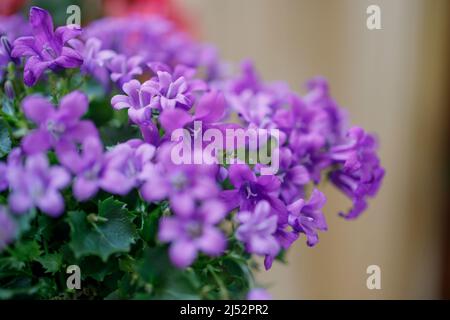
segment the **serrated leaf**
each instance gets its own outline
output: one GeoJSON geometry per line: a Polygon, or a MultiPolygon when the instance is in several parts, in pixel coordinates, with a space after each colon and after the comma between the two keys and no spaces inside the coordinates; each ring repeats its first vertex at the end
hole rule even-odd
{"type": "Polygon", "coordinates": [[[40,249],[39,244],[33,241],[28,241],[26,242],[18,242],[12,251],[12,254],[17,260],[25,262],[32,261],[36,260],[41,254],[41,250],[40,249]]]}
{"type": "Polygon", "coordinates": [[[133,216],[125,207],[125,204],[111,197],[99,203],[99,212],[98,216],[102,218],[103,221],[92,222],[88,221],[86,213],[81,211],[68,212],[68,221],[71,228],[71,237],[70,246],[77,258],[90,255],[94,255],[99,256],[105,263],[111,254],[122,252],[128,252],[131,246],[135,241],[137,232],[135,226],[132,222],[133,216]]]}
{"type": "Polygon", "coordinates": [[[44,268],[46,273],[51,273],[53,274],[59,271],[62,265],[63,259],[62,254],[60,253],[54,253],[50,254],[47,254],[40,257],[36,259],[43,267],[44,268]]]}

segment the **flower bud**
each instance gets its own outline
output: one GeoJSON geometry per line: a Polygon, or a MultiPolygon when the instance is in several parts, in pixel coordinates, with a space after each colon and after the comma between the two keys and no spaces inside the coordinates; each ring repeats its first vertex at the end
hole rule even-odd
{"type": "Polygon", "coordinates": [[[11,44],[8,39],[4,34],[0,39],[1,44],[5,52],[10,58],[11,56],[12,48],[11,44]]]}
{"type": "Polygon", "coordinates": [[[13,100],[15,97],[15,93],[14,88],[11,81],[9,80],[7,80],[4,85],[4,90],[6,94],[7,97],[11,100],[13,100]]]}
{"type": "Polygon", "coordinates": [[[11,56],[12,48],[12,46],[10,42],[6,36],[4,34],[2,37],[1,35],[0,42],[2,47],[4,51],[12,62],[17,65],[18,64],[20,63],[20,59],[19,58],[15,58],[11,56]]]}

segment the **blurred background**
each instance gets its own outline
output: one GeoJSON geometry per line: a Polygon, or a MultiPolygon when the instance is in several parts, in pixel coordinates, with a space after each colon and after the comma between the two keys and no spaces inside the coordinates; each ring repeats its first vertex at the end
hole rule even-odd
{"type": "MultiPolygon", "coordinates": [[[[338,211],[349,206],[349,201],[330,187],[323,190],[328,196],[326,212],[330,231],[320,234],[320,243],[311,249],[299,240],[287,256],[288,265],[277,264],[268,272],[258,272],[258,282],[267,285],[275,299],[427,299],[450,298],[450,159],[449,155],[450,117],[450,1],[446,0],[245,0],[143,0],[61,1],[57,3],[79,4],[83,11],[82,20],[95,18],[103,14],[122,15],[134,11],[167,16],[200,39],[215,44],[224,59],[237,63],[245,58],[252,58],[265,80],[284,80],[301,93],[305,81],[318,74],[328,78],[334,98],[350,112],[352,122],[378,134],[381,147],[381,160],[387,172],[383,186],[365,214],[355,221],[345,221],[337,216],[338,211]],[[367,30],[367,7],[373,3],[381,8],[381,30],[367,30]],[[366,286],[368,265],[378,265],[381,269],[381,290],[369,290],[366,286]]],[[[0,13],[9,13],[30,2],[1,0],[0,13]]],[[[31,1],[43,7],[55,1],[31,1]]]]}

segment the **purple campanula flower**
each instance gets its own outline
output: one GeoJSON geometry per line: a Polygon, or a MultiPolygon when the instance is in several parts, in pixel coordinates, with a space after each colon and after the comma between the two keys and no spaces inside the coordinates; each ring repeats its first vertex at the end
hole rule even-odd
{"type": "Polygon", "coordinates": [[[23,100],[22,107],[26,117],[38,125],[38,128],[32,131],[22,140],[22,144],[24,151],[28,154],[34,154],[46,151],[53,147],[56,151],[59,160],[64,165],[72,161],[63,150],[71,149],[70,145],[77,143],[82,143],[84,139],[90,136],[98,136],[97,130],[92,122],[87,120],[80,120],[87,110],[88,106],[88,99],[86,95],[80,91],[74,91],[62,98],[58,109],[45,98],[37,95],[27,97],[23,100]]]}
{"type": "Polygon", "coordinates": [[[124,55],[118,54],[108,60],[107,65],[110,72],[110,76],[112,81],[116,83],[120,88],[127,82],[139,75],[143,73],[141,66],[142,62],[142,57],[138,56],[134,56],[129,58],[124,55]]]}
{"type": "Polygon", "coordinates": [[[141,177],[145,181],[140,190],[142,196],[146,201],[153,202],[168,199],[171,207],[176,214],[182,216],[189,216],[195,209],[195,203],[216,197],[219,193],[216,177],[218,173],[218,166],[214,165],[180,164],[176,164],[172,162],[171,153],[174,145],[170,143],[165,143],[158,148],[157,155],[158,155],[156,164],[151,164],[144,167],[141,177]]]}
{"type": "Polygon", "coordinates": [[[17,64],[19,63],[19,59],[15,58],[14,59],[11,55],[12,47],[6,35],[2,35],[0,39],[0,81],[3,81],[4,75],[6,68],[10,62],[17,64]]]}
{"type": "Polygon", "coordinates": [[[83,141],[81,150],[79,153],[74,145],[65,145],[71,149],[66,149],[62,151],[67,159],[66,163],[66,167],[72,171],[76,176],[73,183],[73,193],[76,199],[80,201],[84,201],[90,198],[96,194],[101,186],[101,178],[103,173],[104,163],[103,146],[98,137],[90,136],[83,141]]]}
{"type": "Polygon", "coordinates": [[[299,199],[294,202],[287,207],[289,212],[289,225],[291,225],[296,232],[304,233],[307,238],[307,244],[310,246],[314,246],[318,241],[318,235],[316,230],[327,231],[327,225],[323,214],[322,209],[326,201],[325,195],[317,189],[314,189],[309,200],[299,199]]]}
{"type": "Polygon", "coordinates": [[[53,217],[59,216],[64,210],[64,200],[59,191],[67,186],[70,182],[70,175],[64,168],[57,166],[50,167],[46,156],[42,154],[38,154],[27,157],[24,164],[17,164],[9,166],[7,175],[11,192],[9,196],[9,206],[13,212],[22,213],[32,208],[37,207],[45,213],[53,217]]]}
{"type": "Polygon", "coordinates": [[[240,94],[245,91],[249,91],[254,93],[261,91],[264,87],[264,85],[258,73],[257,73],[251,60],[244,60],[241,64],[241,69],[242,73],[240,77],[236,78],[232,83],[231,90],[232,91],[237,94],[240,94]]]}
{"type": "Polygon", "coordinates": [[[128,116],[133,123],[140,125],[145,125],[150,123],[152,118],[152,110],[157,108],[152,102],[152,95],[149,89],[148,91],[149,81],[147,81],[142,84],[137,80],[133,79],[123,85],[122,89],[126,95],[116,95],[112,98],[111,103],[114,109],[119,110],[124,109],[128,109],[128,116]]]}
{"type": "Polygon", "coordinates": [[[377,144],[375,139],[372,135],[366,134],[362,128],[354,127],[349,130],[347,143],[333,147],[330,151],[330,156],[336,164],[340,164],[340,168],[330,173],[331,182],[347,195],[353,202],[353,207],[347,214],[341,213],[339,214],[347,219],[353,219],[359,216],[367,207],[367,197],[372,197],[376,195],[384,177],[385,171],[380,165],[379,159],[376,153],[377,144]]]}
{"type": "Polygon", "coordinates": [[[277,175],[281,180],[280,194],[283,199],[286,203],[290,203],[304,195],[303,187],[311,181],[310,176],[308,171],[306,167],[296,162],[297,159],[289,148],[284,147],[280,149],[280,169],[277,175]]]}
{"type": "Polygon", "coordinates": [[[247,295],[247,300],[272,300],[272,298],[270,294],[268,293],[266,289],[260,288],[252,288],[247,295]]]}
{"type": "Polygon", "coordinates": [[[270,204],[267,201],[263,200],[258,203],[253,211],[240,211],[236,216],[239,226],[236,231],[236,238],[245,244],[246,250],[250,253],[264,256],[267,255],[276,256],[279,252],[281,247],[276,238],[275,235],[278,225],[278,216],[271,208],[270,204]]]}
{"type": "Polygon", "coordinates": [[[14,100],[15,96],[15,91],[12,82],[10,80],[6,80],[4,84],[4,89],[6,96],[9,100],[14,100]]]}
{"type": "Polygon", "coordinates": [[[311,108],[314,109],[320,109],[323,113],[319,118],[321,121],[314,125],[319,128],[321,132],[324,136],[328,144],[334,145],[342,140],[345,136],[347,125],[347,114],[332,98],[329,91],[329,86],[327,80],[322,77],[316,77],[307,82],[308,93],[303,98],[303,102],[311,108]]]}
{"type": "Polygon", "coordinates": [[[201,121],[203,130],[206,130],[210,128],[219,128],[223,126],[219,121],[223,118],[226,106],[223,93],[216,91],[212,91],[207,93],[206,93],[200,98],[193,115],[182,109],[167,109],[162,112],[159,118],[162,127],[166,130],[166,134],[169,135],[175,130],[181,128],[186,128],[193,132],[194,128],[194,121],[201,121]]]}
{"type": "Polygon", "coordinates": [[[38,80],[44,71],[48,69],[55,71],[61,68],[75,68],[80,66],[83,62],[81,55],[72,48],[66,45],[67,41],[76,37],[81,34],[81,27],[74,25],[58,27],[54,32],[52,18],[48,12],[38,7],[31,7],[29,17],[30,26],[32,27],[33,36],[29,36],[21,37],[15,40],[12,53],[12,57],[28,57],[25,65],[24,74],[24,83],[28,86],[33,86],[38,80]]]}
{"type": "Polygon", "coordinates": [[[163,242],[171,242],[169,253],[172,262],[179,268],[184,268],[192,264],[196,258],[199,251],[211,256],[216,256],[221,254],[226,248],[226,239],[224,235],[215,225],[221,222],[226,214],[225,206],[218,200],[211,199],[204,202],[191,214],[187,216],[181,216],[163,217],[160,223],[158,238],[163,242]]]}
{"type": "Polygon", "coordinates": [[[266,175],[256,176],[247,164],[234,164],[229,166],[229,176],[231,184],[236,188],[233,190],[222,191],[221,195],[223,199],[225,199],[230,209],[233,209],[239,207],[241,211],[251,211],[255,209],[256,204],[262,200],[266,200],[275,211],[281,216],[286,216],[286,208],[284,203],[278,198],[281,182],[279,178],[273,175],[266,175]]]}
{"type": "Polygon", "coordinates": [[[110,72],[107,67],[108,62],[117,54],[111,50],[101,50],[102,44],[100,40],[96,38],[88,38],[85,43],[77,39],[73,39],[69,41],[69,44],[79,52],[80,52],[83,58],[83,64],[81,67],[81,71],[91,75],[101,83],[104,87],[108,88],[110,80],[110,72]]]}
{"type": "Polygon", "coordinates": [[[137,187],[143,182],[141,176],[145,166],[152,160],[155,154],[155,148],[154,146],[137,139],[132,139],[125,143],[119,144],[112,149],[105,155],[104,166],[100,183],[103,190],[115,194],[124,195],[128,193],[132,188],[137,187]]]}
{"type": "Polygon", "coordinates": [[[0,206],[0,252],[10,243],[11,243],[14,238],[16,234],[16,224],[7,212],[6,208],[2,206],[0,206]]]}
{"type": "Polygon", "coordinates": [[[194,103],[194,93],[200,91],[206,90],[206,84],[202,81],[194,78],[195,74],[195,69],[190,68],[180,65],[176,66],[173,70],[169,67],[160,63],[151,63],[147,66],[157,75],[147,82],[146,89],[152,96],[152,103],[157,109],[162,110],[178,108],[182,108],[186,110],[190,109],[194,103]]]}
{"type": "Polygon", "coordinates": [[[227,96],[229,102],[231,106],[243,120],[247,123],[254,124],[261,128],[265,127],[272,121],[271,116],[273,114],[273,110],[271,106],[273,102],[272,96],[264,92],[256,93],[246,90],[239,94],[240,95],[232,94],[227,96]]]}

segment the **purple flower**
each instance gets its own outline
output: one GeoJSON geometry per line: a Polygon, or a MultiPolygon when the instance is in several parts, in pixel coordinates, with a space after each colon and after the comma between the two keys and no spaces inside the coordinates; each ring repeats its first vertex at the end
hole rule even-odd
{"type": "Polygon", "coordinates": [[[272,300],[272,298],[270,294],[268,293],[266,289],[260,288],[252,288],[247,295],[247,300],[272,300]]]}
{"type": "Polygon", "coordinates": [[[4,75],[6,68],[10,62],[14,62],[15,64],[19,64],[19,59],[11,57],[12,48],[11,44],[8,39],[7,36],[3,35],[0,39],[0,81],[3,81],[4,75]]]}
{"type": "Polygon", "coordinates": [[[133,123],[140,125],[145,125],[151,123],[152,115],[152,109],[156,109],[156,105],[152,102],[152,94],[148,88],[149,84],[149,80],[142,84],[137,80],[133,79],[122,86],[122,89],[127,95],[116,95],[112,98],[111,103],[114,109],[118,110],[123,109],[128,109],[128,116],[133,123]]]}
{"type": "Polygon", "coordinates": [[[203,95],[200,99],[196,107],[193,115],[182,109],[167,109],[162,112],[159,118],[162,127],[166,130],[166,134],[170,136],[173,131],[180,128],[186,128],[193,132],[194,128],[194,121],[201,121],[203,130],[206,130],[210,128],[219,128],[223,126],[223,124],[218,122],[223,118],[225,110],[225,100],[223,94],[218,91],[212,91],[203,95]]]}
{"type": "Polygon", "coordinates": [[[73,39],[69,41],[69,44],[76,50],[82,54],[83,60],[83,64],[81,67],[81,71],[91,75],[99,81],[104,87],[108,88],[109,83],[110,79],[110,73],[107,67],[108,61],[113,58],[116,54],[113,50],[101,50],[102,43],[99,39],[95,38],[90,38],[84,43],[77,39],[73,39]]]}
{"type": "Polygon", "coordinates": [[[2,206],[0,206],[0,251],[6,247],[9,243],[11,243],[14,238],[16,234],[16,225],[12,218],[8,214],[6,209],[2,206]]]}
{"type": "Polygon", "coordinates": [[[380,162],[376,152],[377,145],[374,137],[366,133],[361,128],[355,127],[348,131],[348,142],[344,144],[333,147],[330,151],[330,157],[335,163],[340,165],[340,168],[330,173],[330,180],[353,201],[353,206],[347,214],[341,213],[339,214],[347,219],[353,219],[359,216],[367,207],[367,197],[371,197],[375,196],[382,182],[385,173],[384,169],[380,166],[380,162]]]}
{"type": "Polygon", "coordinates": [[[173,144],[165,143],[157,149],[157,163],[146,165],[143,170],[141,177],[144,181],[140,191],[143,198],[148,201],[153,202],[168,199],[171,207],[175,213],[181,216],[190,216],[195,210],[195,204],[217,196],[219,192],[216,180],[216,176],[218,172],[218,167],[214,165],[174,164],[171,159],[171,153],[173,144]]]}
{"type": "Polygon", "coordinates": [[[64,210],[64,200],[59,191],[65,187],[70,183],[70,175],[64,168],[57,166],[50,167],[46,156],[42,154],[38,154],[27,157],[24,164],[17,164],[9,166],[7,175],[10,186],[11,192],[9,196],[9,206],[11,210],[17,213],[23,213],[28,210],[37,207],[42,211],[53,217],[59,216],[64,210]]]}
{"type": "Polygon", "coordinates": [[[101,181],[101,186],[103,190],[115,194],[124,195],[128,193],[131,189],[140,185],[142,181],[141,175],[145,167],[153,158],[155,154],[155,148],[154,146],[137,139],[132,139],[125,143],[120,144],[116,146],[105,155],[104,166],[101,181]]]}
{"type": "Polygon", "coordinates": [[[262,128],[267,127],[272,121],[271,115],[273,114],[273,110],[271,106],[273,103],[273,98],[270,94],[263,92],[255,93],[249,90],[247,90],[240,93],[239,95],[235,94],[229,94],[227,97],[229,102],[231,106],[237,113],[245,122],[250,124],[254,124],[262,128]]]}
{"type": "Polygon", "coordinates": [[[225,207],[220,201],[214,200],[207,200],[191,214],[187,216],[181,216],[165,217],[161,219],[158,237],[161,242],[171,242],[169,253],[172,262],[179,268],[184,268],[192,264],[196,258],[199,251],[211,256],[216,256],[221,254],[226,248],[226,239],[222,232],[217,229],[215,225],[221,222],[225,216],[226,212],[225,207]]]}
{"type": "Polygon", "coordinates": [[[277,174],[278,177],[280,177],[281,181],[280,193],[285,203],[290,203],[304,195],[303,187],[310,182],[310,176],[308,171],[306,167],[302,165],[297,163],[297,158],[293,155],[291,150],[284,147],[280,149],[280,169],[277,174]]]}
{"type": "Polygon", "coordinates": [[[75,91],[62,98],[57,109],[46,99],[40,96],[28,96],[23,100],[22,107],[26,117],[38,125],[38,128],[32,131],[22,140],[22,144],[24,151],[28,154],[34,154],[44,152],[53,147],[56,151],[58,158],[62,164],[70,166],[72,159],[64,150],[73,148],[72,144],[82,143],[84,139],[90,136],[98,136],[97,130],[92,122],[87,120],[79,120],[88,109],[88,99],[86,95],[79,91],[75,91]]]}
{"type": "Polygon", "coordinates": [[[112,81],[116,83],[120,88],[127,82],[139,75],[143,73],[141,66],[142,61],[142,57],[138,56],[134,56],[129,58],[124,55],[118,54],[107,61],[107,66],[110,71],[110,76],[112,81]]]}
{"type": "Polygon", "coordinates": [[[262,200],[266,200],[270,205],[284,220],[287,219],[286,214],[286,208],[283,202],[278,198],[281,182],[278,177],[271,175],[266,175],[256,176],[254,172],[245,164],[234,164],[229,166],[229,177],[231,183],[236,189],[223,191],[221,195],[231,210],[238,207],[243,211],[251,211],[255,209],[256,204],[262,200]]]}
{"type": "Polygon", "coordinates": [[[62,26],[53,31],[53,24],[52,19],[48,12],[38,7],[33,7],[30,9],[29,20],[32,30],[33,36],[29,36],[21,37],[15,40],[12,55],[14,57],[28,57],[25,65],[24,74],[24,81],[27,86],[33,86],[37,81],[45,70],[48,69],[55,71],[61,68],[75,68],[80,66],[83,62],[81,55],[72,48],[65,45],[67,41],[78,36],[81,32],[81,27],[74,25],[66,26],[62,26]]]}
{"type": "Polygon", "coordinates": [[[272,210],[269,203],[264,200],[259,202],[258,203],[253,212],[249,211],[240,211],[236,216],[239,226],[236,231],[236,238],[245,244],[246,250],[251,253],[264,256],[267,255],[276,256],[280,250],[280,246],[274,235],[277,229],[278,216],[272,210]]]}
{"type": "Polygon", "coordinates": [[[151,94],[152,100],[152,105],[161,110],[178,108],[182,108],[186,110],[190,109],[194,103],[194,97],[193,93],[197,91],[204,91],[206,88],[206,84],[199,80],[193,78],[195,74],[195,69],[188,68],[184,66],[178,66],[172,71],[170,67],[160,63],[152,63],[148,65],[156,75],[146,83],[146,90],[151,94]]]}
{"type": "Polygon", "coordinates": [[[310,246],[314,246],[318,241],[318,235],[316,230],[327,231],[327,225],[323,214],[322,209],[326,201],[325,195],[317,189],[314,189],[309,200],[300,199],[294,202],[287,207],[289,212],[289,223],[296,232],[304,233],[307,238],[307,244],[310,246]]]}
{"type": "Polygon", "coordinates": [[[76,199],[80,201],[84,201],[95,195],[98,191],[101,185],[101,178],[103,173],[104,165],[103,146],[97,137],[87,137],[83,142],[80,154],[72,144],[72,150],[64,150],[67,158],[72,158],[72,161],[67,161],[68,167],[76,176],[73,183],[73,193],[76,199]]]}

